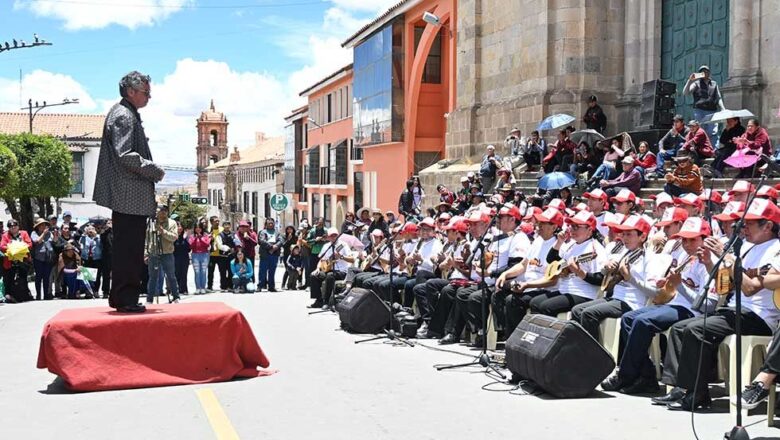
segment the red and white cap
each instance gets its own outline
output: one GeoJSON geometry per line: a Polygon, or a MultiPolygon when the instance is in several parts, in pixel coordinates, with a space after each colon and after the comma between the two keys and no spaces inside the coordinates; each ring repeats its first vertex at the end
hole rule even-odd
{"type": "Polygon", "coordinates": [[[567,223],[572,224],[576,224],[589,226],[591,229],[595,229],[597,221],[595,217],[592,212],[586,211],[580,211],[575,215],[567,219],[567,223]]]}
{"type": "Polygon", "coordinates": [[[535,206],[529,207],[528,208],[525,217],[522,219],[527,221],[533,219],[537,214],[541,214],[543,211],[541,208],[535,206]]]}
{"type": "Polygon", "coordinates": [[[615,202],[615,201],[620,202],[632,202],[636,203],[637,196],[633,192],[629,190],[624,188],[619,191],[617,195],[611,198],[610,201],[615,202]]]}
{"type": "Polygon", "coordinates": [[[588,206],[584,203],[581,202],[574,206],[574,211],[577,212],[588,210],[588,206]]]}
{"type": "Polygon", "coordinates": [[[502,207],[498,214],[499,216],[503,216],[507,215],[513,217],[518,221],[522,220],[522,216],[520,212],[519,208],[512,204],[507,204],[503,207],[502,207]]]}
{"type": "Polygon", "coordinates": [[[406,234],[410,234],[417,233],[419,229],[418,225],[410,222],[407,222],[404,226],[401,232],[402,233],[406,234]]]}
{"type": "Polygon", "coordinates": [[[464,217],[460,216],[457,216],[452,218],[448,224],[442,229],[447,230],[453,230],[457,232],[466,233],[468,232],[469,226],[464,217]]]}
{"type": "Polygon", "coordinates": [[[614,229],[619,225],[625,220],[625,215],[618,213],[606,212],[605,214],[604,221],[601,225],[614,229]]]}
{"type": "Polygon", "coordinates": [[[556,198],[551,200],[549,204],[544,207],[545,209],[550,208],[554,208],[561,212],[562,212],[566,209],[566,205],[565,204],[561,199],[556,198]]]}
{"type": "Polygon", "coordinates": [[[563,214],[558,210],[554,208],[548,208],[543,212],[534,215],[534,216],[538,222],[551,223],[560,226],[559,227],[563,225],[564,219],[563,214]]]}
{"type": "Polygon", "coordinates": [[[482,222],[489,223],[491,219],[489,212],[479,210],[472,212],[469,216],[466,221],[473,223],[477,223],[482,222]]]}
{"type": "Polygon", "coordinates": [[[449,221],[452,217],[452,215],[450,213],[446,212],[439,215],[438,220],[440,222],[445,221],[449,221]]]}
{"type": "Polygon", "coordinates": [[[727,191],[726,193],[722,194],[722,199],[721,204],[726,204],[730,202],[731,196],[727,191]]]}
{"type": "Polygon", "coordinates": [[[771,186],[767,185],[763,185],[763,186],[759,188],[756,194],[756,197],[761,198],[767,198],[771,199],[776,202],[778,198],[778,190],[771,186]]]}
{"type": "Polygon", "coordinates": [[[703,202],[698,195],[692,193],[688,193],[683,196],[674,198],[674,202],[676,206],[686,205],[700,208],[703,206],[703,202]]]}
{"type": "Polygon", "coordinates": [[[755,191],[755,186],[751,183],[747,181],[743,180],[737,180],[734,184],[732,188],[728,193],[730,194],[739,193],[747,193],[755,191]]]}
{"type": "Polygon", "coordinates": [[[326,230],[327,236],[338,235],[339,235],[339,230],[334,227],[331,227],[326,230]]]}
{"type": "Polygon", "coordinates": [[[657,222],[656,226],[663,227],[675,222],[683,222],[688,219],[689,216],[687,211],[682,208],[674,207],[668,207],[664,212],[660,221],[657,222]]]}
{"type": "Polygon", "coordinates": [[[744,212],[745,208],[745,203],[738,201],[733,201],[728,203],[721,213],[713,216],[717,220],[724,221],[734,221],[740,218],[739,215],[740,212],[744,212]]]}
{"type": "Polygon", "coordinates": [[[747,220],[761,220],[763,219],[771,221],[775,223],[780,223],[780,209],[771,201],[767,199],[754,199],[748,208],[744,218],[747,220]]]}
{"type": "Polygon", "coordinates": [[[650,195],[649,198],[654,200],[655,206],[658,207],[665,204],[673,204],[674,202],[672,196],[665,192],[661,192],[656,195],[650,195]]]}
{"type": "Polygon", "coordinates": [[[651,226],[642,216],[638,215],[631,215],[624,220],[620,225],[616,225],[615,228],[621,231],[626,231],[635,230],[641,233],[647,233],[651,230],[651,226]]]}
{"type": "Polygon", "coordinates": [[[598,188],[588,192],[586,192],[581,196],[588,199],[593,199],[602,200],[606,206],[608,202],[609,196],[602,189],[598,188]]]}
{"type": "Polygon", "coordinates": [[[683,224],[679,232],[672,235],[672,238],[695,238],[701,236],[706,237],[711,235],[711,228],[707,221],[699,217],[689,217],[683,224]]]}
{"type": "Polygon", "coordinates": [[[385,235],[384,234],[382,230],[378,228],[372,231],[371,234],[373,236],[381,237],[385,235]]]}
{"type": "Polygon", "coordinates": [[[723,203],[723,195],[716,190],[705,189],[701,195],[699,196],[700,200],[705,201],[710,201],[714,203],[719,204],[723,203]]]}
{"type": "Polygon", "coordinates": [[[433,218],[431,217],[425,217],[419,222],[418,226],[420,227],[425,226],[431,228],[435,228],[435,222],[433,218]]]}

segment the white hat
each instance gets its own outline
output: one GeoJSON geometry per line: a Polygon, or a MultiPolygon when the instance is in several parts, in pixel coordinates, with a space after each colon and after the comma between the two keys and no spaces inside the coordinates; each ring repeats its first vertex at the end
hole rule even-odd
{"type": "Polygon", "coordinates": [[[335,228],[335,227],[331,227],[327,229],[327,234],[328,236],[333,235],[338,235],[339,233],[338,229],[335,228]]]}

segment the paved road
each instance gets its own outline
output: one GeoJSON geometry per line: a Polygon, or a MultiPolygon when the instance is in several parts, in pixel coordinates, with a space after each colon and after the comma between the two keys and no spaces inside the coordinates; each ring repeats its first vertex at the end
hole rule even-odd
{"type": "MultiPolygon", "coordinates": [[[[243,311],[278,375],[218,384],[76,394],[67,393],[54,384],[54,375],[35,368],[40,333],[46,320],[63,308],[105,305],[106,300],[56,301],[0,306],[0,438],[5,439],[213,439],[217,438],[195,391],[210,388],[241,439],[506,439],[510,438],[575,439],[691,439],[690,414],[670,412],[650,405],[647,397],[599,394],[587,399],[564,400],[481,390],[492,381],[476,368],[437,373],[433,364],[467,361],[468,348],[456,347],[460,354],[374,342],[357,345],[352,342],[362,338],[339,331],[337,318],[333,314],[307,315],[308,294],[300,291],[247,295],[213,294],[188,298],[184,301],[222,301],[243,311]]],[[[696,425],[701,439],[717,439],[734,423],[726,412],[725,399],[721,399],[713,412],[696,415],[696,425]]],[[[779,438],[780,429],[766,427],[765,409],[748,418],[752,438],[779,438]]]]}

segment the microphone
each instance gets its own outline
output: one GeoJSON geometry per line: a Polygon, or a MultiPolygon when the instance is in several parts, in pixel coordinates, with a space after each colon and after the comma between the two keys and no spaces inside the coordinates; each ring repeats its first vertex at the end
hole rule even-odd
{"type": "Polygon", "coordinates": [[[763,154],[762,153],[761,157],[766,163],[766,169],[764,173],[768,175],[780,175],[780,165],[774,162],[773,158],[763,154]]]}

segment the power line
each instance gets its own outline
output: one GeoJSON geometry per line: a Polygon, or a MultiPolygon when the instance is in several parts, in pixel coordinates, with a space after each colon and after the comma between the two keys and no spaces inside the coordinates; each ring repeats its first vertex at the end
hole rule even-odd
{"type": "Polygon", "coordinates": [[[34,0],[36,3],[70,4],[113,7],[142,8],[173,9],[242,9],[271,8],[314,5],[317,4],[327,3],[329,0],[318,0],[278,3],[264,3],[246,4],[224,5],[200,5],[178,4],[107,4],[103,2],[92,0],[34,0]]]}

